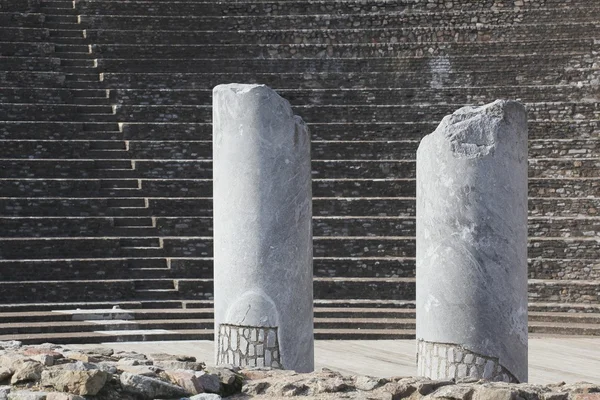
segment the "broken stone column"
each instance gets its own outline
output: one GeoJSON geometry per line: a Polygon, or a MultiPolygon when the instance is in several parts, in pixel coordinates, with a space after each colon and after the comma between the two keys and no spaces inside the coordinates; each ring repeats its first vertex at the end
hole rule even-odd
{"type": "Polygon", "coordinates": [[[513,101],[497,101],[481,107],[465,107],[444,118],[438,128],[422,140],[417,152],[417,229],[416,233],[417,335],[418,374],[434,379],[473,377],[499,381],[526,382],[528,362],[527,305],[527,122],[526,111],[522,105],[513,101]]]}
{"type": "Polygon", "coordinates": [[[217,364],[233,364],[239,366],[263,366],[307,372],[314,370],[313,328],[312,217],[310,139],[307,127],[299,116],[293,114],[290,104],[266,85],[229,84],[216,86],[213,91],[213,162],[214,236],[215,340],[217,364]]]}

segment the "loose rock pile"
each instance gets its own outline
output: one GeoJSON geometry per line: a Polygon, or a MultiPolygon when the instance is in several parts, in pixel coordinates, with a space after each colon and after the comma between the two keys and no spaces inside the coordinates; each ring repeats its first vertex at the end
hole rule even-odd
{"type": "Polygon", "coordinates": [[[205,400],[263,398],[277,399],[300,396],[304,399],[422,400],[600,400],[600,386],[587,383],[545,385],[493,383],[480,380],[440,381],[414,377],[378,378],[363,376],[346,376],[327,369],[307,374],[261,368],[242,370],[227,366],[216,368],[207,366],[193,357],[162,354],[141,354],[133,352],[118,352],[105,348],[78,350],[51,344],[24,346],[19,342],[0,342],[0,400],[79,400],[86,399],[109,400],[137,400],[156,399],[205,400]]]}
{"type": "Polygon", "coordinates": [[[67,347],[50,344],[31,346],[22,346],[20,342],[0,342],[0,400],[80,400],[86,398],[113,400],[122,399],[129,400],[165,399],[218,400],[223,396],[239,393],[242,387],[243,377],[232,367],[211,368],[191,357],[162,354],[154,354],[146,355],[133,352],[118,352],[105,348],[97,348],[86,350],[72,350],[67,347]]]}

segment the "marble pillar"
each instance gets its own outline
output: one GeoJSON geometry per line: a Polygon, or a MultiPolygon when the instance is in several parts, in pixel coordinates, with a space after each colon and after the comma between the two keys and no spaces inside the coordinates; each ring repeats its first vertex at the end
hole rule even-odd
{"type": "Polygon", "coordinates": [[[470,377],[501,381],[526,382],[528,342],[527,323],[527,183],[528,165],[526,109],[515,101],[496,101],[481,107],[465,107],[446,117],[433,133],[423,138],[417,152],[417,256],[416,260],[417,304],[417,346],[419,374],[435,379],[470,377]]]}
{"type": "Polygon", "coordinates": [[[312,212],[310,138],[307,127],[301,118],[293,114],[290,104],[269,87],[262,85],[226,84],[213,89],[213,156],[215,331],[216,363],[243,366],[262,366],[308,372],[314,369],[312,251],[312,212]]]}

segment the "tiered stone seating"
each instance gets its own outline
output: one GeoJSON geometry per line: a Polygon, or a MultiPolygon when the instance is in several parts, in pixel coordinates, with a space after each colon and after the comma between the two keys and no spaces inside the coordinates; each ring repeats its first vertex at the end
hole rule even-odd
{"type": "Polygon", "coordinates": [[[415,204],[414,157],[420,138],[434,129],[444,115],[465,104],[481,104],[499,98],[516,98],[527,104],[530,120],[530,331],[542,334],[600,334],[598,242],[600,181],[598,31],[600,8],[595,0],[436,0],[297,0],[238,2],[143,0],[0,0],[0,194],[0,338],[18,338],[31,342],[87,342],[91,341],[212,338],[211,87],[224,82],[266,83],[279,91],[309,124],[313,141],[315,320],[318,338],[398,338],[414,336],[415,204]]]}

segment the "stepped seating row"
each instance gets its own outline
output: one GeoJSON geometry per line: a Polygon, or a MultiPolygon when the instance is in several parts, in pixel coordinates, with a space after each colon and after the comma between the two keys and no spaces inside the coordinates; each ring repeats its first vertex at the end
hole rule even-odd
{"type": "MultiPolygon", "coordinates": [[[[174,198],[199,197],[210,197],[212,193],[212,179],[117,179],[113,180],[83,179],[66,180],[62,179],[30,179],[8,178],[0,180],[0,192],[6,197],[25,197],[32,201],[36,198],[54,197],[83,198],[90,198],[102,196],[109,198],[132,197],[130,191],[136,189],[136,196],[145,198],[160,197],[167,193],[174,198]]],[[[314,198],[341,198],[348,203],[353,198],[368,198],[375,194],[379,197],[415,197],[415,179],[394,179],[380,180],[332,180],[314,179],[312,191],[314,198]]],[[[529,196],[533,198],[593,198],[600,186],[600,178],[534,178],[529,180],[529,196]]],[[[13,213],[8,216],[18,216],[13,213]]]]}
{"type": "MultiPolygon", "coordinates": [[[[518,70],[515,65],[509,70],[491,70],[454,72],[447,70],[438,70],[430,66],[420,74],[399,72],[393,73],[338,73],[332,72],[322,73],[282,74],[278,76],[267,74],[257,74],[251,75],[235,74],[157,73],[140,72],[132,73],[102,73],[101,77],[104,84],[112,89],[169,89],[209,88],[225,82],[242,81],[251,83],[266,82],[272,87],[286,89],[331,89],[342,88],[347,89],[405,87],[413,88],[421,86],[428,88],[459,87],[482,87],[508,85],[514,86],[527,85],[590,85],[597,86],[600,76],[596,68],[580,68],[574,69],[567,66],[556,66],[547,74],[541,76],[518,70]]],[[[3,87],[17,87],[21,86],[53,88],[64,87],[68,74],[51,70],[56,68],[55,61],[47,60],[48,71],[0,71],[3,87]]],[[[99,77],[90,75],[82,78],[90,80],[81,82],[69,82],[72,89],[91,89],[95,87],[91,80],[99,77]]],[[[136,71],[139,61],[127,61],[136,71]]]]}
{"type": "MultiPolygon", "coordinates": [[[[92,52],[100,58],[108,59],[115,58],[148,58],[152,59],[171,58],[210,58],[221,59],[276,58],[347,57],[418,57],[426,54],[437,55],[451,55],[455,54],[470,55],[500,54],[506,51],[514,52],[541,53],[553,52],[577,54],[591,53],[600,49],[600,44],[595,43],[594,39],[584,38],[577,40],[563,40],[559,39],[543,41],[469,43],[398,43],[368,44],[364,43],[348,44],[296,44],[210,45],[201,44],[191,45],[160,45],[96,44],[92,45],[92,52]]],[[[35,49],[19,49],[23,55],[25,51],[35,51],[35,49]]],[[[1,44],[0,51],[5,51],[1,44]]]]}
{"type": "MultiPolygon", "coordinates": [[[[116,279],[169,279],[186,278],[213,279],[213,258],[146,258],[74,259],[50,260],[5,260],[0,263],[2,281],[90,280],[107,278],[116,279]]],[[[415,259],[410,257],[341,257],[315,257],[313,265],[314,277],[327,278],[345,277],[366,278],[410,278],[415,276],[415,259]]],[[[597,260],[588,259],[535,258],[529,260],[528,271],[529,278],[546,280],[553,279],[581,280],[588,281],[597,280],[600,275],[600,265],[597,260]]]]}
{"type": "MultiPolygon", "coordinates": [[[[65,140],[185,140],[211,140],[212,124],[184,123],[120,123],[120,131],[113,131],[113,124],[65,121],[52,122],[26,121],[7,121],[0,124],[0,139],[65,140]]],[[[385,123],[371,122],[339,123],[307,123],[314,141],[361,141],[367,138],[371,140],[419,140],[425,135],[434,131],[439,123],[434,120],[424,122],[411,122],[385,123]]],[[[553,139],[591,139],[598,138],[600,131],[600,121],[570,120],[568,121],[528,121],[529,135],[530,140],[553,139]]]]}
{"type": "Polygon", "coordinates": [[[190,15],[223,16],[229,15],[258,16],[268,15],[274,17],[279,15],[300,14],[322,14],[327,15],[334,14],[360,13],[365,14],[402,12],[408,14],[424,12],[475,12],[482,14],[492,12],[511,11],[511,12],[549,8],[561,8],[564,12],[574,7],[593,7],[598,5],[592,0],[581,0],[562,2],[555,0],[540,2],[525,2],[519,7],[514,2],[483,1],[474,3],[465,0],[455,1],[449,6],[449,2],[417,1],[412,0],[364,1],[262,1],[226,3],[214,1],[181,1],[179,7],[172,7],[167,1],[159,0],[124,1],[108,0],[76,0],[76,9],[91,15],[113,15],[124,14],[135,15],[143,11],[144,15],[190,15]]]}
{"type": "MultiPolygon", "coordinates": [[[[69,198],[48,199],[42,198],[4,198],[0,200],[0,209],[4,217],[43,216],[65,217],[76,216],[147,217],[203,216],[208,218],[212,213],[212,202],[210,198],[147,198],[116,198],[112,200],[108,198],[85,199],[69,198]]],[[[314,216],[327,217],[353,217],[370,216],[409,217],[415,215],[414,198],[343,198],[342,199],[316,198],[313,203],[314,216]]],[[[585,215],[595,218],[600,208],[600,201],[596,198],[530,198],[530,217],[577,217],[585,215]]]]}
{"type": "Polygon", "coordinates": [[[54,54],[55,49],[55,45],[45,42],[0,42],[0,56],[6,57],[9,56],[50,56],[54,54]]]}
{"type": "MultiPolygon", "coordinates": [[[[280,89],[273,85],[268,85],[275,89],[293,105],[324,105],[340,103],[344,104],[385,105],[401,104],[405,102],[422,103],[428,102],[432,103],[443,102],[458,104],[484,104],[493,98],[513,98],[529,104],[551,98],[556,102],[577,102],[594,98],[598,90],[596,86],[588,85],[577,87],[566,85],[542,87],[535,85],[503,87],[499,86],[462,88],[458,87],[429,88],[425,87],[382,89],[280,89]]],[[[79,104],[88,96],[98,102],[98,98],[104,96],[107,104],[128,105],[210,105],[212,101],[212,91],[205,89],[125,89],[97,90],[53,88],[4,87],[0,89],[0,103],[56,104],[79,104]]]]}
{"type": "MultiPolygon", "coordinates": [[[[225,3],[234,10],[239,9],[246,9],[245,14],[250,15],[254,12],[263,14],[268,11],[259,7],[270,7],[272,11],[280,7],[285,10],[289,7],[297,7],[303,5],[307,7],[323,6],[328,14],[333,13],[342,5],[353,4],[357,7],[370,6],[370,11],[377,11],[379,7],[387,7],[387,5],[404,5],[408,8],[416,10],[445,11],[449,9],[447,0],[370,0],[366,1],[360,0],[260,0],[251,2],[250,9],[247,9],[248,5],[243,2],[225,3]]],[[[507,1],[497,0],[483,0],[476,2],[468,0],[453,0],[452,8],[468,11],[483,11],[522,8],[528,9],[556,7],[560,8],[581,7],[591,7],[597,4],[594,0],[526,0],[522,1],[512,0],[507,1]]],[[[184,0],[180,2],[191,4],[203,4],[209,7],[218,7],[222,6],[219,1],[205,0],[184,0]]],[[[125,2],[154,6],[167,3],[171,0],[128,0],[125,2]]],[[[110,4],[118,0],[76,0],[76,4],[83,1],[87,4],[97,3],[104,4],[110,4]]]]}
{"type": "MultiPolygon", "coordinates": [[[[0,160],[0,178],[32,178],[45,179],[52,178],[75,179],[116,179],[120,178],[139,179],[182,179],[186,178],[197,179],[211,179],[212,165],[210,161],[204,160],[193,161],[189,160],[178,161],[174,160],[143,160],[137,161],[121,160],[10,160],[0,160]]],[[[380,161],[361,161],[334,160],[330,161],[313,161],[312,166],[314,179],[403,179],[415,177],[415,161],[396,160],[380,161]]],[[[600,177],[600,159],[550,159],[530,160],[529,178],[549,178],[553,179],[579,177],[596,178],[600,177]]]]}
{"type": "Polygon", "coordinates": [[[449,10],[433,12],[418,12],[408,13],[392,11],[384,14],[355,12],[340,6],[340,13],[328,14],[310,12],[305,15],[294,15],[293,12],[276,15],[261,14],[250,17],[246,15],[208,15],[206,11],[196,10],[194,6],[188,7],[168,7],[171,11],[162,11],[160,6],[141,13],[139,5],[125,2],[116,2],[115,10],[111,11],[103,4],[94,10],[89,7],[77,7],[77,12],[81,14],[81,23],[90,29],[120,29],[124,27],[135,30],[139,29],[196,30],[200,27],[204,30],[253,30],[259,27],[263,31],[288,29],[292,26],[297,29],[325,28],[330,29],[355,29],[362,28],[443,26],[452,27],[470,26],[476,23],[500,25],[505,24],[547,24],[555,21],[557,13],[561,15],[563,21],[589,22],[596,23],[600,14],[600,7],[576,8],[524,10],[479,11],[449,10]],[[131,8],[138,10],[127,10],[131,8]]]}
{"type": "MultiPolygon", "coordinates": [[[[3,227],[0,238],[31,238],[108,237],[141,237],[212,236],[212,218],[183,216],[177,217],[69,217],[28,217],[0,217],[3,227]]],[[[383,237],[387,235],[402,237],[415,237],[415,217],[359,217],[345,216],[323,218],[315,217],[313,221],[313,234],[318,237],[383,237]]],[[[560,219],[549,217],[537,217],[529,220],[529,234],[531,238],[563,237],[594,238],[600,230],[600,217],[581,219],[560,219]]]]}
{"type": "MultiPolygon", "coordinates": [[[[73,281],[0,282],[0,287],[7,302],[18,303],[38,292],[37,301],[55,301],[68,298],[70,302],[101,301],[110,301],[114,302],[132,300],[152,300],[139,295],[140,289],[136,290],[136,284],[141,285],[152,283],[152,280],[98,280],[92,281],[77,280],[73,281]],[[52,294],[47,288],[52,287],[52,294]]],[[[355,298],[359,294],[363,300],[413,300],[415,295],[414,278],[350,278],[346,279],[328,278],[314,278],[314,294],[316,299],[330,300],[355,298]]],[[[598,304],[600,298],[597,292],[597,283],[592,281],[542,280],[529,280],[529,301],[589,304],[598,304]]],[[[164,292],[163,300],[176,300],[178,295],[187,300],[210,300],[213,296],[212,280],[192,279],[176,279],[177,293],[164,292]]]]}
{"type": "Polygon", "coordinates": [[[530,39],[534,35],[547,35],[557,39],[577,39],[588,32],[598,29],[598,24],[594,22],[583,22],[579,23],[559,23],[543,25],[535,24],[504,25],[473,24],[465,26],[422,26],[395,28],[340,29],[280,30],[248,30],[242,35],[233,31],[216,31],[160,30],[149,33],[143,30],[86,29],[86,37],[95,44],[108,44],[112,43],[131,44],[149,43],[154,44],[191,44],[195,43],[236,44],[270,43],[277,44],[320,44],[367,43],[422,42],[479,42],[516,40],[521,41],[530,39]]]}
{"type": "MultiPolygon", "coordinates": [[[[211,106],[181,105],[105,105],[25,104],[3,103],[0,107],[0,120],[9,121],[60,121],[64,120],[106,122],[117,120],[124,122],[185,122],[210,123],[212,116],[211,106]]],[[[461,107],[461,104],[440,104],[434,105],[426,104],[396,105],[297,105],[294,110],[305,119],[312,122],[360,122],[371,121],[375,122],[430,121],[439,121],[446,115],[461,107]]],[[[527,103],[528,119],[533,120],[561,121],[566,120],[600,120],[600,104],[588,102],[574,103],[569,102],[557,103],[527,103]]]]}
{"type": "MultiPolygon", "coordinates": [[[[134,330],[125,336],[129,340],[171,340],[175,339],[194,340],[212,340],[212,308],[168,310],[138,310],[134,308],[125,310],[66,310],[58,312],[26,312],[15,318],[12,314],[2,315],[0,321],[7,321],[0,337],[3,340],[18,339],[27,344],[46,342],[67,343],[96,343],[123,340],[123,329],[134,330]],[[61,333],[47,333],[36,319],[47,319],[52,322],[47,325],[61,333]],[[145,330],[143,334],[137,333],[142,329],[162,326],[169,329],[145,330]],[[83,334],[77,331],[77,324],[82,324],[83,334]],[[167,318],[171,314],[175,319],[171,322],[167,318]],[[88,322],[82,322],[83,316],[89,318],[88,322]]],[[[415,331],[414,310],[407,308],[383,308],[389,304],[384,301],[367,303],[363,307],[346,309],[336,306],[335,300],[323,300],[315,302],[315,339],[414,339],[415,331]]],[[[572,332],[581,335],[598,334],[597,319],[593,314],[584,315],[565,312],[564,307],[557,313],[538,312],[534,311],[529,313],[529,331],[537,336],[545,334],[558,334],[572,332]]],[[[123,302],[121,303],[139,307],[141,303],[123,302]]],[[[186,304],[195,305],[202,301],[187,301],[186,304]]],[[[577,305],[568,305],[573,309],[577,305]]]]}
{"type": "Polygon", "coordinates": [[[593,68],[597,61],[592,54],[565,54],[550,52],[552,53],[520,54],[501,54],[481,56],[473,55],[468,57],[457,55],[447,55],[440,57],[428,56],[404,58],[382,56],[375,58],[314,58],[292,59],[245,59],[243,65],[236,61],[201,58],[155,59],[150,65],[147,60],[130,57],[119,59],[97,59],[98,65],[102,71],[116,73],[151,72],[184,72],[208,75],[235,74],[249,78],[255,74],[259,76],[269,74],[302,74],[347,73],[351,74],[373,72],[393,74],[395,72],[406,72],[413,75],[418,71],[437,70],[440,74],[459,70],[464,72],[481,71],[503,71],[519,68],[524,74],[532,67],[536,66],[546,73],[552,71],[552,67],[593,68]]]}
{"type": "MultiPolygon", "coordinates": [[[[66,159],[113,159],[118,160],[126,158],[134,160],[208,160],[212,158],[212,141],[131,141],[127,143],[120,141],[2,141],[0,148],[0,159],[51,159],[55,160],[66,159]]],[[[329,160],[382,160],[415,159],[418,141],[409,141],[335,142],[322,142],[312,141],[311,156],[314,161],[329,160]]],[[[578,159],[587,158],[600,158],[600,140],[594,139],[585,140],[553,140],[531,141],[529,145],[529,157],[537,159],[550,158],[578,159]]]]}

